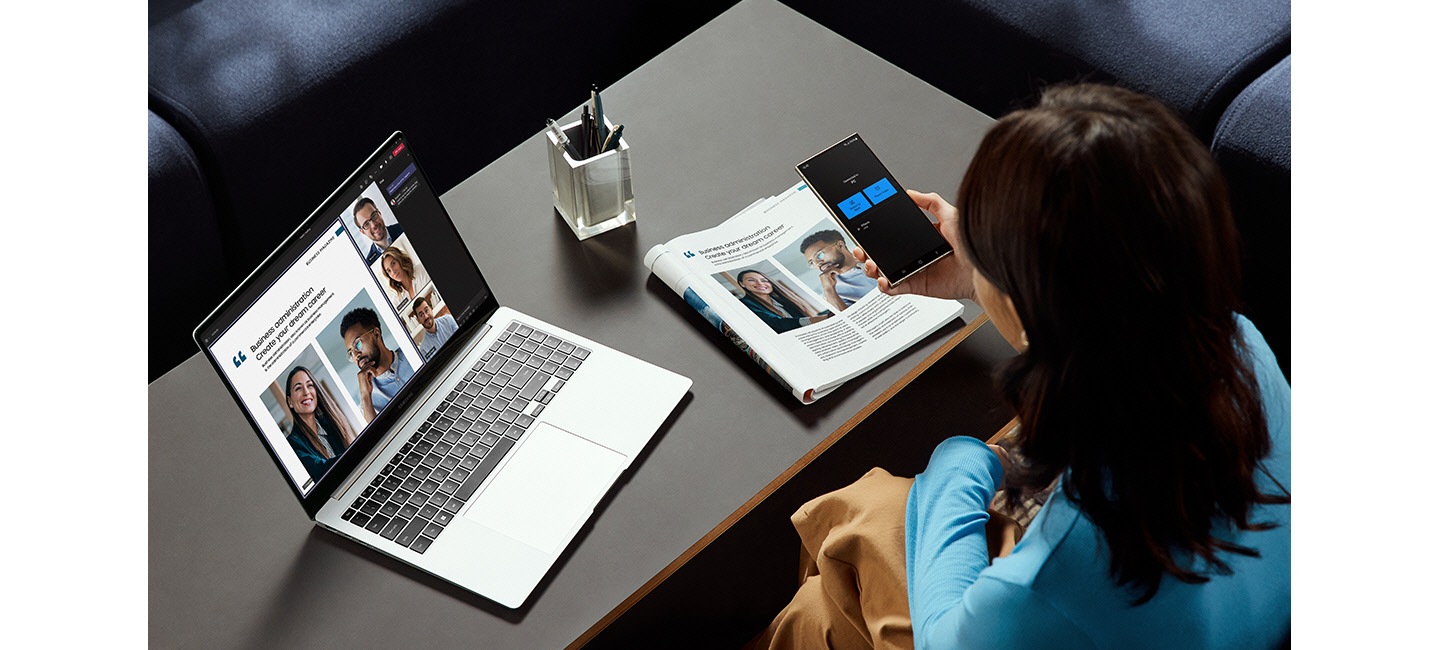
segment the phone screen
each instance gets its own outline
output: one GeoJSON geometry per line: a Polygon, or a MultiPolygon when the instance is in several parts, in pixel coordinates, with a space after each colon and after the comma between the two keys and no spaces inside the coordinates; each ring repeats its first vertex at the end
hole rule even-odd
{"type": "Polygon", "coordinates": [[[822,201],[835,219],[867,253],[893,286],[925,266],[952,251],[948,243],[861,138],[854,134],[798,165],[797,170],[822,201]]]}

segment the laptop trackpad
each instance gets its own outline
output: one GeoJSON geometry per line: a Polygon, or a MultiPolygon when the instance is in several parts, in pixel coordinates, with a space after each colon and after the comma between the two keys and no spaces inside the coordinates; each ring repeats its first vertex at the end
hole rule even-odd
{"type": "Polygon", "coordinates": [[[593,506],[609,487],[625,463],[623,455],[544,423],[537,423],[513,456],[465,514],[467,518],[544,552],[554,553],[581,518],[587,518],[593,506]]]}

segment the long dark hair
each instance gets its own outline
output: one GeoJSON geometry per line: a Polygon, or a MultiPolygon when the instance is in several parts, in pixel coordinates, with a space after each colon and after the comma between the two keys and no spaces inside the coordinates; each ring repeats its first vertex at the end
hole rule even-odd
{"type": "Polygon", "coordinates": [[[814,317],[820,314],[808,302],[786,286],[769,278],[766,274],[756,269],[747,269],[742,271],[735,276],[736,284],[745,294],[779,316],[778,312],[764,300],[743,285],[743,279],[748,274],[755,273],[771,283],[772,289],[771,300],[781,303],[783,307],[799,313],[791,314],[792,317],[814,317]]]}
{"type": "Polygon", "coordinates": [[[286,407],[292,419],[293,425],[311,445],[314,449],[327,458],[333,457],[353,443],[356,437],[354,429],[340,411],[340,406],[325,386],[307,367],[297,365],[288,374],[284,388],[286,398],[286,407]],[[332,454],[327,454],[319,436],[320,432],[311,429],[289,403],[294,377],[301,372],[305,373],[315,385],[317,410],[316,411],[317,424],[322,427],[332,429],[340,436],[343,446],[332,454]]]}
{"type": "Polygon", "coordinates": [[[1248,531],[1274,527],[1250,518],[1253,504],[1289,502],[1288,495],[1265,494],[1255,483],[1271,444],[1259,391],[1238,331],[1239,252],[1224,181],[1206,149],[1173,114],[1153,99],[1118,88],[1086,84],[1050,89],[1035,108],[1006,115],[985,134],[956,198],[966,250],[980,274],[1012,299],[1030,345],[1001,372],[1001,389],[1020,417],[1017,448],[1023,461],[1007,473],[1006,490],[1012,504],[1024,493],[1048,487],[1065,471],[1064,493],[1097,525],[1109,545],[1111,576],[1137,592],[1136,605],[1152,599],[1164,573],[1187,583],[1205,582],[1209,572],[1229,573],[1220,551],[1256,556],[1255,550],[1215,538],[1211,529],[1222,521],[1248,531]],[[1206,565],[1189,569],[1191,557],[1206,565]]]}

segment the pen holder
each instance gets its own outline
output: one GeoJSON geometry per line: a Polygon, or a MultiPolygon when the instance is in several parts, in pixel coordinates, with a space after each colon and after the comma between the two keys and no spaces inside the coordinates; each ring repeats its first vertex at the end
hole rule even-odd
{"type": "MultiPolygon", "coordinates": [[[[635,211],[628,144],[622,136],[616,148],[584,160],[576,161],[548,128],[544,133],[547,140],[554,206],[578,238],[582,240],[635,221],[635,211]]],[[[573,144],[579,142],[581,137],[580,121],[560,127],[573,144]]],[[[611,126],[607,118],[606,131],[611,126]]]]}

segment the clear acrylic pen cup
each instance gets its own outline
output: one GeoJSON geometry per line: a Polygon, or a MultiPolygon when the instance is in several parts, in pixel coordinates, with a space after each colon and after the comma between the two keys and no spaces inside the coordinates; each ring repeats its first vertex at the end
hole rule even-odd
{"type": "MultiPolygon", "coordinates": [[[[620,136],[618,147],[584,160],[574,159],[550,129],[545,129],[550,165],[554,206],[578,239],[583,240],[635,221],[635,211],[628,143],[620,136]]],[[[575,147],[580,140],[580,120],[560,127],[575,147]]],[[[606,132],[613,125],[606,119],[606,132]]]]}

